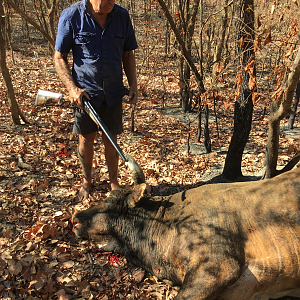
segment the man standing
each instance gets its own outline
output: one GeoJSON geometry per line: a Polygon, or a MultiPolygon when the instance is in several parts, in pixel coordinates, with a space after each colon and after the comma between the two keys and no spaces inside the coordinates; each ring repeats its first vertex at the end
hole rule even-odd
{"type": "MultiPolygon", "coordinates": [[[[92,180],[92,166],[94,151],[93,145],[98,128],[83,109],[82,97],[84,96],[88,98],[116,140],[118,134],[122,134],[122,98],[126,93],[126,89],[123,84],[122,64],[129,83],[129,103],[136,103],[138,94],[135,58],[133,50],[137,49],[137,43],[129,15],[126,9],[116,4],[114,0],[82,0],[65,9],[60,17],[57,34],[54,59],[56,69],[59,76],[68,89],[70,101],[79,108],[75,112],[73,132],[79,134],[78,153],[84,176],[82,188],[79,192],[79,199],[87,199],[90,191],[92,180]],[[72,49],[73,59],[72,74],[70,71],[67,56],[72,49]]],[[[105,149],[105,156],[112,190],[118,189],[118,153],[103,132],[102,139],[105,149]]]]}

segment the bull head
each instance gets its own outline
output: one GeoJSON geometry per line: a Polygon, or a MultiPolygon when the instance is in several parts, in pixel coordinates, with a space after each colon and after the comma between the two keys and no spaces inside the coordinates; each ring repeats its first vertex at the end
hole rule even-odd
{"type": "Polygon", "coordinates": [[[111,191],[108,197],[100,204],[83,211],[75,212],[72,218],[73,231],[78,239],[87,239],[95,243],[100,247],[105,249],[106,251],[117,250],[116,241],[114,238],[114,229],[111,228],[111,220],[116,220],[120,219],[120,216],[129,209],[137,206],[147,191],[147,186],[145,182],[136,186],[132,189],[122,189],[111,191]]]}

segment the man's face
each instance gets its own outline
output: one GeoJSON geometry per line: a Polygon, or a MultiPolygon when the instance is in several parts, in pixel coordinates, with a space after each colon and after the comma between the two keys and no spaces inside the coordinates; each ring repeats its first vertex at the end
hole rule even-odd
{"type": "Polygon", "coordinates": [[[115,0],[99,0],[100,2],[100,12],[103,13],[110,13],[112,10],[114,6],[115,2],[115,0]]]}

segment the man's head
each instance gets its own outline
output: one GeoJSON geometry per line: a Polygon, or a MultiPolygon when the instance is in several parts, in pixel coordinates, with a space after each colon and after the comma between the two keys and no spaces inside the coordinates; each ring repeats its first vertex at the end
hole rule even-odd
{"type": "Polygon", "coordinates": [[[114,6],[115,2],[115,0],[89,0],[90,3],[95,13],[100,14],[107,14],[111,12],[114,6]]]}

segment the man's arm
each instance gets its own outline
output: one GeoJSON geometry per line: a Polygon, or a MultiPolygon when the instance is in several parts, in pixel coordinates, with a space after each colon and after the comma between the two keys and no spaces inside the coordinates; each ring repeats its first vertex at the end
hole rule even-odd
{"type": "Polygon", "coordinates": [[[123,63],[123,67],[128,80],[129,86],[130,86],[129,93],[129,99],[131,99],[128,103],[133,104],[131,103],[135,103],[137,100],[138,95],[137,84],[137,79],[136,66],[134,52],[132,51],[124,51],[122,59],[123,63]]]}
{"type": "Polygon", "coordinates": [[[65,85],[69,93],[69,99],[73,104],[82,109],[83,109],[82,97],[83,95],[87,97],[89,99],[88,95],[84,90],[77,87],[73,79],[68,65],[68,61],[67,58],[68,54],[66,53],[61,53],[57,51],[55,51],[54,58],[54,62],[56,70],[60,78],[65,85]]]}

